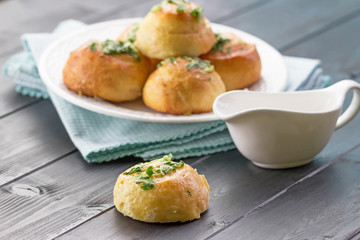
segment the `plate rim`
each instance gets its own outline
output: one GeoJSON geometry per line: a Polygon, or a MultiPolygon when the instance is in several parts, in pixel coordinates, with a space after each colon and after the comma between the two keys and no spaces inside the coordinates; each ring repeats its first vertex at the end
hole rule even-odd
{"type": "MultiPolygon", "coordinates": [[[[147,122],[170,123],[186,123],[207,122],[214,121],[219,119],[213,112],[189,115],[190,116],[180,115],[172,115],[164,113],[158,113],[164,116],[152,116],[152,117],[141,115],[125,112],[121,112],[95,105],[87,101],[83,98],[79,98],[59,88],[55,82],[51,80],[51,78],[46,70],[46,59],[56,46],[65,41],[73,36],[89,31],[89,29],[99,27],[103,25],[120,24],[118,23],[126,24],[126,23],[130,24],[135,22],[139,22],[144,18],[124,18],[113,20],[100,22],[88,25],[83,28],[70,33],[66,34],[53,42],[46,48],[40,57],[38,69],[42,80],[48,89],[64,100],[70,103],[91,111],[109,116],[125,119],[147,122]]],[[[280,87],[272,92],[281,92],[285,90],[288,80],[288,75],[286,65],[282,54],[272,46],[263,40],[253,35],[238,29],[218,23],[211,23],[211,27],[224,28],[232,29],[238,31],[255,39],[271,50],[278,58],[283,66],[284,79],[280,87]]]]}

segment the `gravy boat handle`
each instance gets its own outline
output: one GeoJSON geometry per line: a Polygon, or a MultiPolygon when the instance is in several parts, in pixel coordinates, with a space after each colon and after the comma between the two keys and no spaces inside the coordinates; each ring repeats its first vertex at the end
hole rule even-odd
{"type": "Polygon", "coordinates": [[[360,109],[360,84],[355,81],[351,80],[343,80],[331,86],[337,93],[342,95],[342,105],[343,103],[346,95],[350,90],[354,90],[353,93],[353,97],[351,102],[347,109],[341,114],[336,123],[336,127],[335,130],[339,129],[340,128],[345,125],[356,116],[360,109]]]}

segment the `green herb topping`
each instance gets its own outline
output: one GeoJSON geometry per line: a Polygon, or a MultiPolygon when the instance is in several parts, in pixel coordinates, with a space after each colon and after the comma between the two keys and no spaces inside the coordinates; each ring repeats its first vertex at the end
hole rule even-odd
{"type": "Polygon", "coordinates": [[[140,176],[135,176],[134,180],[136,184],[138,184],[142,183],[143,185],[139,187],[142,188],[144,190],[149,190],[155,188],[155,184],[153,180],[148,176],[138,175],[140,176]]]}
{"type": "Polygon", "coordinates": [[[184,5],[180,4],[177,6],[177,12],[182,13],[184,13],[184,5]]]}
{"type": "Polygon", "coordinates": [[[93,51],[96,51],[97,49],[97,43],[96,42],[92,42],[87,48],[93,51]]]}
{"type": "Polygon", "coordinates": [[[191,192],[188,190],[187,189],[187,193],[190,195],[188,196],[192,196],[191,192]]]}
{"type": "Polygon", "coordinates": [[[153,161],[158,161],[161,163],[155,167],[151,166],[147,167],[146,172],[144,168],[149,163],[142,163],[138,164],[133,167],[128,171],[123,173],[125,175],[130,175],[135,174],[134,178],[134,182],[137,184],[142,184],[140,187],[144,190],[149,190],[155,188],[155,183],[152,177],[161,177],[178,168],[184,167],[184,162],[182,161],[178,162],[172,161],[173,154],[169,154],[160,159],[155,160],[153,161]]]}
{"type": "MultiPolygon", "coordinates": [[[[189,62],[186,66],[186,67],[188,70],[193,68],[196,69],[201,69],[208,73],[210,73],[214,71],[214,67],[215,66],[211,65],[210,61],[200,59],[200,58],[195,57],[191,57],[183,56],[184,57],[179,57],[186,60],[189,62]]],[[[172,57],[170,57],[160,62],[157,66],[158,69],[160,67],[167,63],[177,64],[176,58],[172,57]]],[[[200,74],[195,77],[200,78],[200,74]]]]}
{"type": "Polygon", "coordinates": [[[211,50],[214,51],[221,51],[222,53],[223,49],[223,44],[229,42],[230,40],[230,39],[222,37],[221,34],[217,34],[219,33],[215,34],[216,38],[216,42],[212,48],[211,50]]]}
{"type": "MultiPolygon", "coordinates": [[[[176,5],[177,9],[176,7],[177,12],[182,13],[184,13],[186,9],[184,4],[189,3],[189,1],[187,0],[163,0],[162,3],[158,4],[153,6],[151,10],[152,12],[156,12],[162,9],[162,4],[163,2],[176,5]]],[[[200,7],[196,7],[195,9],[189,10],[190,14],[194,17],[198,19],[200,19],[202,15],[203,10],[204,9],[200,7]]]]}
{"type": "Polygon", "coordinates": [[[138,31],[139,27],[139,25],[141,24],[137,23],[135,24],[134,24],[130,31],[128,33],[126,37],[126,41],[131,41],[129,42],[134,43],[136,39],[136,32],[138,31]]]}
{"type": "Polygon", "coordinates": [[[200,58],[185,57],[181,57],[185,59],[190,62],[186,65],[187,70],[188,69],[193,69],[191,68],[197,69],[201,69],[208,73],[210,73],[214,71],[214,67],[215,66],[211,65],[210,61],[200,59],[200,58]]]}
{"type": "Polygon", "coordinates": [[[128,171],[123,173],[123,174],[128,175],[132,175],[130,174],[142,172],[142,167],[145,165],[141,163],[142,164],[138,164],[133,167],[128,171]]]}
{"type": "Polygon", "coordinates": [[[133,57],[138,61],[141,61],[141,59],[138,53],[138,51],[136,47],[134,46],[132,42],[128,41],[120,41],[106,40],[106,41],[102,43],[102,49],[103,53],[107,55],[114,54],[119,54],[124,53],[129,55],[133,57]]]}
{"type": "Polygon", "coordinates": [[[176,64],[177,63],[175,58],[173,57],[169,57],[171,58],[168,58],[162,61],[158,64],[157,63],[157,68],[161,67],[162,66],[165,64],[170,62],[171,63],[176,64]]]}
{"type": "Polygon", "coordinates": [[[153,170],[153,166],[149,166],[146,171],[146,174],[150,177],[154,174],[153,170]]]}
{"type": "Polygon", "coordinates": [[[194,9],[190,12],[190,14],[198,19],[200,19],[203,11],[203,8],[199,7],[198,7],[194,9]]]}

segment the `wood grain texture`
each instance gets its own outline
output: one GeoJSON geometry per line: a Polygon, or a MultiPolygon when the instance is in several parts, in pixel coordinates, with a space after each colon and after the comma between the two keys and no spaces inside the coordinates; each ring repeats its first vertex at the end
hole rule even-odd
{"type": "Polygon", "coordinates": [[[284,52],[284,54],[300,56],[301,57],[320,58],[323,62],[324,71],[337,79],[344,78],[345,73],[349,75],[348,77],[359,71],[360,73],[360,46],[359,42],[360,36],[360,31],[358,31],[360,24],[360,13],[359,16],[350,20],[347,22],[311,39],[300,44],[284,52]]]}
{"type": "MultiPolygon", "coordinates": [[[[226,5],[223,0],[213,0],[210,2],[206,0],[197,0],[193,2],[195,2],[204,9],[204,16],[212,21],[221,22],[226,19],[241,15],[246,11],[249,12],[258,7],[267,4],[270,0],[236,0],[226,1],[226,5]]],[[[139,17],[143,17],[151,10],[152,6],[161,1],[155,0],[151,0],[143,4],[131,7],[124,11],[115,12],[104,17],[103,20],[109,20],[121,18],[139,17]]]]}
{"type": "Polygon", "coordinates": [[[3,187],[0,191],[0,217],[1,221],[0,230],[0,239],[49,239],[62,233],[98,214],[112,206],[112,190],[118,174],[134,163],[125,159],[121,162],[116,162],[105,164],[89,164],[82,160],[79,153],[75,153],[65,158],[22,179],[3,187]]]}
{"type": "Polygon", "coordinates": [[[121,12],[122,10],[145,2],[147,0],[121,0],[123,1],[106,0],[99,2],[93,0],[84,2],[79,1],[67,0],[61,1],[51,0],[47,0],[45,4],[43,0],[24,1],[16,0],[14,1],[5,1],[0,3],[0,22],[9,23],[0,25],[0,30],[2,33],[0,37],[0,44],[2,47],[0,50],[0,56],[8,56],[8,51],[14,49],[21,50],[20,36],[24,33],[43,32],[51,32],[57,25],[60,22],[67,19],[72,19],[83,20],[90,24],[92,18],[96,20],[98,15],[102,16],[110,13],[116,10],[121,12]]]}
{"type": "Polygon", "coordinates": [[[315,158],[313,162],[302,167],[286,170],[267,170],[256,167],[242,156],[235,150],[224,153],[216,154],[202,161],[195,162],[191,165],[199,170],[198,171],[206,176],[210,186],[210,206],[208,211],[198,220],[183,224],[148,224],[133,220],[124,216],[113,209],[89,221],[60,237],[60,239],[75,239],[79,238],[90,239],[94,236],[98,239],[112,239],[116,238],[127,239],[144,239],[148,238],[165,239],[183,239],[185,232],[188,239],[202,239],[227,226],[237,219],[270,199],[275,195],[317,169],[329,163],[332,159],[336,159],[340,154],[360,144],[360,131],[353,131],[360,123],[360,114],[349,125],[335,132],[325,149],[319,154],[315,158]]]}
{"type": "Polygon", "coordinates": [[[295,0],[291,1],[283,0],[278,0],[259,7],[250,12],[244,14],[240,16],[224,21],[223,23],[240,29],[248,32],[265,40],[277,48],[282,48],[298,39],[317,31],[325,27],[330,23],[333,22],[342,17],[360,9],[360,5],[357,0],[341,1],[336,1],[320,0],[316,1],[308,0],[295,0]]]}
{"type": "Polygon", "coordinates": [[[1,185],[16,178],[64,155],[76,149],[75,148],[68,136],[55,110],[50,101],[42,101],[41,103],[33,105],[0,120],[0,130],[1,134],[0,141],[0,185],[1,185]]]}
{"type": "Polygon", "coordinates": [[[124,216],[115,209],[113,209],[85,223],[72,231],[59,238],[61,239],[74,239],[79,238],[90,239],[94,236],[99,239],[185,239],[201,239],[231,223],[235,219],[283,189],[283,188],[301,178],[319,166],[315,163],[303,167],[290,170],[285,170],[275,171],[262,169],[255,166],[243,157],[235,150],[226,153],[226,158],[224,154],[215,154],[206,159],[196,161],[191,164],[201,174],[205,175],[210,186],[210,201],[209,210],[202,215],[201,219],[183,224],[179,223],[167,224],[149,224],[134,220],[124,216]]]}
{"type": "MultiPolygon", "coordinates": [[[[280,219],[283,205],[290,206],[285,199],[301,200],[304,211],[288,208],[284,209],[284,216],[289,216],[293,213],[297,214],[294,221],[286,219],[285,225],[289,226],[288,237],[296,238],[298,234],[314,233],[326,237],[325,232],[344,235],[357,230],[352,223],[349,228],[335,221],[324,227],[325,231],[317,228],[324,225],[327,212],[322,210],[323,218],[317,218],[316,211],[312,206],[311,196],[315,196],[319,199],[329,193],[328,206],[315,202],[319,208],[334,210],[332,213],[344,217],[344,224],[350,219],[357,220],[358,205],[354,213],[348,206],[357,201],[359,192],[354,182],[355,191],[344,185],[354,177],[358,166],[357,159],[348,155],[340,160],[342,166],[329,171],[325,168],[322,172],[292,187],[294,195],[298,194],[299,198],[291,198],[293,194],[284,195],[277,195],[299,180],[328,165],[331,160],[360,143],[360,115],[345,127],[335,132],[326,148],[308,165],[295,169],[274,171],[257,168],[239,154],[236,150],[217,154],[199,160],[193,159],[187,160],[201,173],[205,173],[211,187],[211,196],[210,208],[200,220],[183,224],[147,224],[132,220],[123,216],[112,207],[112,188],[118,174],[124,169],[134,162],[128,159],[108,164],[94,165],[85,163],[79,153],[60,158],[74,149],[55,111],[49,102],[42,102],[0,119],[0,131],[5,137],[0,139],[0,180],[7,184],[0,189],[0,239],[16,238],[42,239],[57,237],[64,239],[138,239],[150,237],[162,239],[192,239],[204,238],[232,224],[236,226],[238,218],[250,213],[261,214],[252,220],[261,222],[263,209],[267,209],[280,219]],[[333,189],[338,187],[340,204],[333,204],[337,199],[333,189]],[[267,208],[278,201],[280,206],[274,206],[277,211],[267,208]],[[323,179],[317,178],[320,174],[324,174],[323,179]],[[326,181],[332,182],[331,186],[326,185],[326,181]],[[342,211],[335,210],[345,205],[342,211]],[[300,222],[300,227],[292,224],[300,222]],[[256,209],[263,204],[263,208],[256,209]]],[[[358,70],[356,55],[353,68],[344,55],[336,61],[337,51],[343,51],[352,57],[357,54],[350,51],[357,44],[354,39],[340,46],[340,50],[330,48],[343,39],[340,34],[359,36],[356,30],[357,18],[352,17],[360,6],[353,0],[339,2],[299,0],[289,2],[284,0],[264,1],[215,1],[202,4],[209,19],[222,21],[231,17],[233,25],[246,27],[255,33],[263,34],[281,48],[297,44],[285,53],[301,56],[304,51],[310,56],[316,45],[325,48],[314,52],[314,57],[323,59],[327,71],[337,76],[352,74],[358,70]],[[345,18],[337,25],[329,24],[345,18]],[[327,64],[333,60],[337,65],[327,64]],[[319,38],[329,33],[326,38],[319,38]]],[[[12,47],[20,46],[17,40],[20,33],[28,31],[49,31],[64,17],[78,14],[87,23],[122,17],[135,17],[144,15],[156,1],[147,2],[106,0],[109,4],[89,0],[89,4],[66,0],[58,5],[51,1],[34,0],[33,7],[30,2],[20,6],[24,2],[16,0],[13,2],[0,2],[0,20],[10,15],[1,15],[3,3],[9,4],[4,7],[15,13],[16,7],[28,6],[29,16],[21,16],[7,27],[9,35],[2,38],[7,45],[2,56],[7,56],[12,47]],[[40,5],[43,12],[36,14],[40,5]],[[43,23],[45,18],[49,19],[49,23],[43,23]],[[75,8],[63,13],[68,8],[75,8]]],[[[241,231],[237,229],[230,233],[236,240],[241,231]]],[[[228,234],[221,237],[228,240],[228,234]]]]}
{"type": "Polygon", "coordinates": [[[360,147],[342,157],[332,165],[308,179],[290,188],[284,194],[267,205],[252,212],[248,215],[210,239],[270,239],[345,239],[348,237],[360,227],[360,180],[359,176],[360,168],[360,147]]]}

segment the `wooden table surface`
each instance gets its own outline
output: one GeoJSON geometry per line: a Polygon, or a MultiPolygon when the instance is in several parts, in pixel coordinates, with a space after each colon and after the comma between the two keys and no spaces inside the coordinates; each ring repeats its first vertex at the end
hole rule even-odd
{"type": "MultiPolygon", "coordinates": [[[[105,164],[89,164],[85,162],[69,138],[51,102],[23,96],[16,93],[11,80],[1,76],[0,101],[0,239],[219,239],[360,239],[360,114],[345,127],[335,132],[325,149],[315,157],[313,162],[302,167],[286,170],[267,170],[256,167],[236,150],[184,160],[206,176],[211,187],[209,210],[198,220],[182,224],[146,224],[123,216],[113,207],[112,190],[118,174],[139,160],[131,157],[105,164]]],[[[199,4],[205,8],[204,13],[211,21],[235,27],[260,37],[274,46],[284,54],[289,55],[322,59],[325,73],[331,75],[335,81],[348,78],[360,81],[360,0],[208,0],[198,0],[199,4]]],[[[149,0],[107,0],[99,1],[14,0],[0,2],[0,66],[12,55],[22,50],[19,37],[26,32],[50,32],[60,21],[71,18],[77,19],[89,24],[112,19],[144,16],[157,1],[149,0]]]]}

